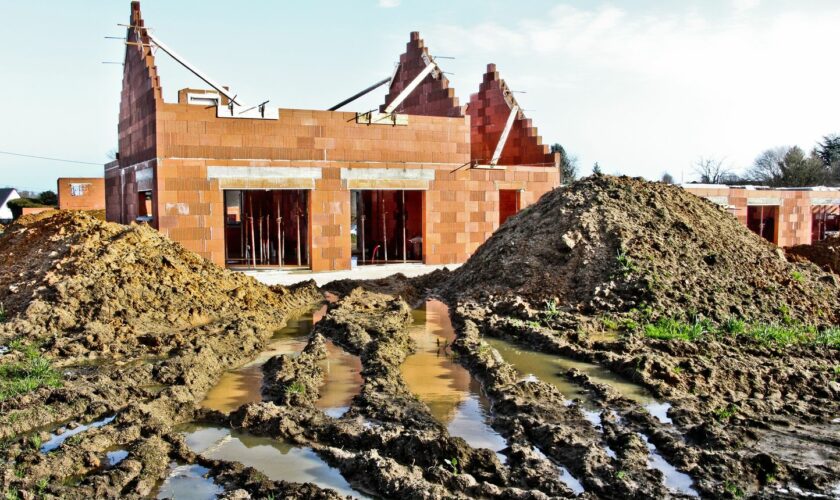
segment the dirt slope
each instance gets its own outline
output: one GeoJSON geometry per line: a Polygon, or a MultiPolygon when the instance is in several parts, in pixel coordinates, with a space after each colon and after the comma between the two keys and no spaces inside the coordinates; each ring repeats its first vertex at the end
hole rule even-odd
{"type": "Polygon", "coordinates": [[[561,308],[581,313],[620,312],[646,308],[655,317],[697,313],[719,321],[735,316],[757,321],[795,320],[817,324],[833,323],[838,317],[838,287],[834,279],[813,266],[787,263],[781,250],[757,236],[721,208],[678,187],[625,177],[593,176],[546,194],[536,203],[510,219],[447,281],[448,292],[464,297],[487,293],[506,296],[519,295],[537,306],[545,300],[557,298],[561,308]]]}
{"type": "Polygon", "coordinates": [[[840,274],[840,237],[834,237],[814,243],[810,245],[798,245],[785,249],[789,260],[793,262],[812,262],[821,268],[836,274],[840,274]]]}
{"type": "Polygon", "coordinates": [[[219,268],[164,237],[154,229],[144,225],[125,226],[104,222],[87,213],[62,211],[22,218],[0,238],[0,256],[5,264],[0,269],[0,300],[10,321],[1,327],[0,332],[34,338],[49,336],[56,332],[85,333],[112,344],[114,349],[128,350],[136,344],[138,335],[149,336],[233,319],[252,320],[258,324],[277,323],[283,321],[285,289],[271,289],[246,276],[219,268]]]}

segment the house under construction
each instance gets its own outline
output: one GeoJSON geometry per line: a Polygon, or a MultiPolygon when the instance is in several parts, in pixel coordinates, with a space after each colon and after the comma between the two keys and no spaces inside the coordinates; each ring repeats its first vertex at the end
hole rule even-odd
{"type": "Polygon", "coordinates": [[[184,246],[221,265],[310,267],[313,271],[347,269],[354,263],[422,262],[436,264],[464,262],[508,217],[560,184],[559,155],[550,153],[492,63],[468,104],[461,105],[445,75],[417,32],[413,32],[397,66],[382,81],[328,110],[304,110],[270,107],[267,101],[246,103],[235,92],[214,82],[146,28],[138,2],[133,2],[127,31],[119,125],[119,159],[105,167],[107,219],[119,222],[145,221],[184,246]],[[155,58],[165,53],[190,70],[210,88],[179,90],[177,103],[164,102],[155,58]],[[379,110],[356,113],[336,110],[378,87],[388,92],[379,110]]]}
{"type": "Polygon", "coordinates": [[[698,196],[703,197],[724,207],[752,231],[780,247],[808,244],[834,236],[840,236],[840,188],[826,187],[774,188],[759,186],[734,186],[707,184],[683,184],[686,190],[698,196]]]}

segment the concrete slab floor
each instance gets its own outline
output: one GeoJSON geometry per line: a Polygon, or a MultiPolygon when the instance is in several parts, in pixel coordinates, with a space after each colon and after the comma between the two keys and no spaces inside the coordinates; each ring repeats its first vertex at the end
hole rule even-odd
{"type": "Polygon", "coordinates": [[[341,279],[349,279],[366,280],[383,278],[394,274],[401,273],[409,277],[426,274],[438,269],[447,268],[454,271],[461,264],[435,265],[430,265],[411,263],[394,263],[396,264],[359,266],[350,270],[317,272],[294,270],[267,269],[263,270],[244,270],[240,272],[252,277],[265,284],[270,285],[278,284],[288,286],[300,282],[314,279],[319,287],[329,282],[341,279]]]}

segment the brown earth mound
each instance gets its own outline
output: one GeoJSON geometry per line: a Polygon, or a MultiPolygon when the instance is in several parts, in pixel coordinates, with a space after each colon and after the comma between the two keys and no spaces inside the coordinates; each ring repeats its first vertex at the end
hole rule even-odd
{"type": "Polygon", "coordinates": [[[547,193],[536,203],[508,220],[446,283],[448,293],[464,298],[487,294],[523,297],[533,305],[542,306],[543,301],[556,299],[560,309],[587,314],[644,310],[650,317],[702,315],[720,322],[734,316],[762,322],[797,321],[823,326],[838,320],[838,287],[835,278],[810,265],[787,263],[781,250],[757,236],[720,207],[674,186],[625,177],[593,176],[547,193]]]}
{"type": "Polygon", "coordinates": [[[10,321],[0,326],[0,336],[9,335],[42,338],[58,332],[83,333],[112,341],[118,338],[131,345],[139,332],[148,337],[160,333],[211,324],[221,320],[251,320],[258,323],[281,323],[288,308],[284,302],[285,288],[271,289],[242,274],[230,272],[212,264],[168,239],[147,225],[126,226],[104,222],[87,212],[61,211],[24,217],[9,227],[0,240],[0,255],[5,264],[0,268],[0,300],[10,321]]]}
{"type": "Polygon", "coordinates": [[[790,261],[795,262],[805,262],[809,261],[814,263],[823,269],[836,274],[840,273],[840,237],[833,237],[808,245],[798,245],[790,247],[785,250],[790,261]]]}

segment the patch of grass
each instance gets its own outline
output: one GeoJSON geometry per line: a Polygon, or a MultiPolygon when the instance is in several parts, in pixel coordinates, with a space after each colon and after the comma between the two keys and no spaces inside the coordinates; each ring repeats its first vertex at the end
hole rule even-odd
{"type": "Polygon", "coordinates": [[[678,375],[682,373],[683,372],[683,368],[679,366],[674,366],[672,369],[673,372],[678,375]]]}
{"type": "Polygon", "coordinates": [[[605,329],[610,330],[618,330],[619,328],[619,323],[615,320],[611,318],[607,317],[602,317],[600,321],[605,329]]]}
{"type": "Polygon", "coordinates": [[[285,392],[288,394],[303,394],[306,392],[306,388],[304,384],[298,381],[293,382],[293,383],[286,387],[285,392]]]}
{"type": "Polygon", "coordinates": [[[644,333],[647,337],[664,340],[671,340],[676,339],[690,341],[696,340],[702,337],[711,330],[709,322],[705,320],[697,321],[693,323],[686,323],[673,318],[660,318],[657,322],[644,325],[644,333]]]}
{"type": "Polygon", "coordinates": [[[36,484],[36,488],[39,495],[43,496],[44,493],[46,489],[49,484],[49,482],[48,478],[43,478],[39,480],[38,480],[36,484]]]}
{"type": "Polygon", "coordinates": [[[14,488],[9,488],[11,489],[6,490],[4,496],[5,500],[17,500],[19,499],[18,490],[14,488]]]}
{"type": "Polygon", "coordinates": [[[797,271],[792,271],[791,276],[793,280],[799,283],[803,283],[804,277],[801,272],[797,271]]]}
{"type": "Polygon", "coordinates": [[[714,413],[717,419],[722,422],[727,421],[737,413],[739,409],[738,405],[730,404],[728,405],[714,410],[714,413]]]}
{"type": "MultiPolygon", "coordinates": [[[[832,327],[817,333],[816,337],[814,341],[816,344],[836,348],[840,348],[840,328],[836,327],[832,327]]],[[[835,371],[837,374],[837,367],[835,367],[835,371]]]]}
{"type": "Polygon", "coordinates": [[[624,479],[626,475],[626,472],[622,470],[621,470],[616,473],[616,477],[619,479],[624,479]]]}
{"type": "Polygon", "coordinates": [[[10,343],[10,348],[23,352],[25,359],[21,361],[0,365],[0,402],[7,400],[18,395],[27,393],[42,387],[58,387],[62,385],[61,374],[52,368],[50,360],[41,355],[36,346],[30,345],[24,346],[18,341],[10,343]]]}
{"type": "Polygon", "coordinates": [[[725,320],[721,326],[721,330],[726,333],[731,334],[740,334],[744,332],[746,327],[745,322],[737,318],[731,317],[725,320]]]}
{"type": "Polygon", "coordinates": [[[533,329],[537,329],[541,328],[541,323],[538,321],[529,321],[525,324],[527,324],[527,326],[533,329]]]}

